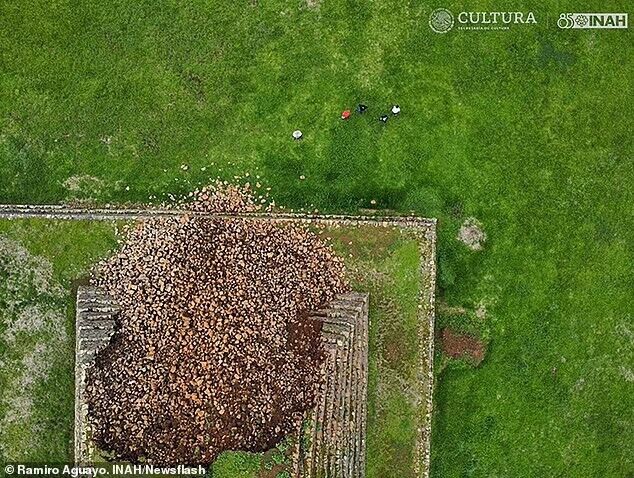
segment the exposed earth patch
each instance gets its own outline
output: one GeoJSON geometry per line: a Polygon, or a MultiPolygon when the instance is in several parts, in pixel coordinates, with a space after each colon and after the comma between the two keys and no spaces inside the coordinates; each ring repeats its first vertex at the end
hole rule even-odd
{"type": "Polygon", "coordinates": [[[466,359],[478,366],[484,359],[486,352],[486,344],[477,338],[470,335],[458,333],[450,328],[443,328],[441,335],[441,340],[443,352],[449,357],[457,359],[466,359]]]}

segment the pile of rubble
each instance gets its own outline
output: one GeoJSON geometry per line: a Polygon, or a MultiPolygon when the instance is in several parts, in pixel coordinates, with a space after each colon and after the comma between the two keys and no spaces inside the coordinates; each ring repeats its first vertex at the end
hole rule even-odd
{"type": "MultiPolygon", "coordinates": [[[[93,439],[100,448],[126,460],[163,464],[209,464],[223,450],[234,449],[254,451],[266,450],[296,428],[305,411],[314,406],[323,354],[319,321],[308,320],[308,314],[347,290],[342,261],[314,234],[299,226],[241,219],[184,217],[147,220],[130,230],[119,252],[99,265],[93,281],[120,305],[119,322],[109,346],[97,354],[94,368],[88,370],[86,390],[93,439]]],[[[198,210],[256,211],[260,207],[239,188],[199,190],[193,207],[198,210]]]]}

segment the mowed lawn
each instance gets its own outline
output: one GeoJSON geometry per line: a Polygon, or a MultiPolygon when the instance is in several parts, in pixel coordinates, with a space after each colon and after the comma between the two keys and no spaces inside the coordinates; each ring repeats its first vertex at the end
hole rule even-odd
{"type": "Polygon", "coordinates": [[[485,302],[488,314],[477,327],[489,342],[488,355],[478,369],[453,364],[438,374],[432,462],[434,477],[501,476],[624,477],[634,473],[634,293],[634,207],[632,30],[561,31],[554,25],[561,11],[628,11],[628,2],[571,2],[504,6],[487,0],[471,6],[400,1],[321,2],[236,2],[12,1],[0,5],[0,202],[57,202],[70,197],[122,203],[187,191],[218,176],[227,179],[247,173],[270,191],[279,205],[355,212],[361,207],[385,208],[439,218],[439,302],[471,310],[485,302]],[[484,9],[533,9],[540,23],[499,32],[455,31],[439,36],[428,28],[429,12],[435,7],[484,9]],[[470,215],[480,220],[488,237],[483,251],[472,252],[455,239],[460,224],[470,215]],[[339,111],[360,101],[369,104],[368,114],[343,123],[339,111]],[[393,102],[401,104],[402,115],[381,126],[375,118],[393,102]],[[289,134],[300,127],[306,139],[294,143],[289,134]]]}

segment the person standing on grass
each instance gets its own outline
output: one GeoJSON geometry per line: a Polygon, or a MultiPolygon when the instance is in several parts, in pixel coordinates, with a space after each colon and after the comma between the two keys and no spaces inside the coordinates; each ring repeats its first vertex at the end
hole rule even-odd
{"type": "Polygon", "coordinates": [[[361,103],[357,106],[356,110],[359,114],[363,114],[367,109],[367,106],[364,104],[361,103]]]}
{"type": "Polygon", "coordinates": [[[386,114],[379,116],[379,121],[380,121],[385,124],[388,120],[389,119],[388,115],[384,115],[386,114]]]}
{"type": "Polygon", "coordinates": [[[344,110],[341,115],[341,119],[343,120],[347,120],[350,116],[351,113],[350,110],[344,110]]]}
{"type": "Polygon", "coordinates": [[[392,106],[391,111],[394,116],[396,116],[400,114],[400,110],[401,112],[400,106],[395,104],[395,105],[392,106]]]}
{"type": "Polygon", "coordinates": [[[295,141],[300,140],[303,138],[303,134],[300,130],[295,130],[292,134],[293,137],[295,141]]]}

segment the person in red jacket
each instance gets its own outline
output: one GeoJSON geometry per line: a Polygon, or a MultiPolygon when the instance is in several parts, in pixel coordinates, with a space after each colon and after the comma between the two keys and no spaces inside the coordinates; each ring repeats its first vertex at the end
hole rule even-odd
{"type": "Polygon", "coordinates": [[[344,110],[341,115],[341,119],[343,120],[347,120],[350,116],[351,113],[350,110],[344,110]]]}

